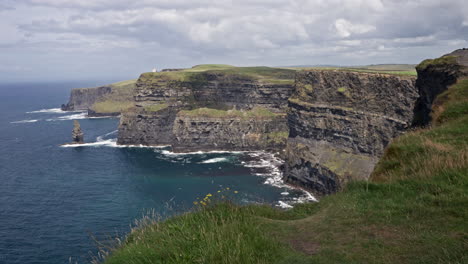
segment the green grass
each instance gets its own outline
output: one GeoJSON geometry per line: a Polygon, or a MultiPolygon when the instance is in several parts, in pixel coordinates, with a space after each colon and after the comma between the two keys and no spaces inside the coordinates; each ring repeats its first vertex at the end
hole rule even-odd
{"type": "Polygon", "coordinates": [[[394,75],[413,76],[417,76],[417,71],[416,73],[415,65],[397,64],[385,64],[381,65],[358,66],[348,67],[289,67],[284,69],[289,69],[298,71],[299,70],[331,70],[348,71],[355,72],[374,73],[389,74],[394,75]]]}
{"type": "Polygon", "coordinates": [[[150,112],[155,112],[159,111],[168,107],[168,104],[164,103],[160,103],[162,104],[158,104],[148,105],[144,107],[144,110],[150,112]]]}
{"type": "Polygon", "coordinates": [[[444,66],[456,64],[456,57],[454,56],[444,56],[439,58],[433,59],[429,59],[425,60],[415,67],[419,70],[423,70],[432,65],[433,66],[444,66]]]}
{"type": "Polygon", "coordinates": [[[248,119],[269,118],[273,118],[279,116],[283,116],[283,114],[274,113],[267,109],[266,108],[256,107],[250,110],[221,110],[208,108],[199,108],[192,110],[183,110],[178,113],[179,116],[199,117],[218,118],[233,118],[248,119]]]}
{"type": "Polygon", "coordinates": [[[199,65],[192,68],[174,72],[160,72],[152,73],[154,72],[143,73],[141,76],[141,80],[146,82],[151,81],[165,81],[188,82],[192,82],[194,78],[197,79],[204,77],[199,73],[207,73],[223,75],[227,78],[232,78],[239,77],[248,78],[266,83],[279,84],[293,84],[296,70],[278,68],[264,67],[263,66],[257,67],[237,67],[228,65],[216,64],[209,64],[207,65],[199,65]]]}
{"type": "Polygon", "coordinates": [[[431,127],[408,132],[391,143],[368,182],[352,182],[340,193],[324,197],[317,203],[299,205],[288,211],[279,210],[265,205],[238,206],[222,200],[225,191],[205,200],[206,206],[195,206],[190,212],[161,221],[146,218],[121,244],[117,244],[105,262],[109,264],[126,263],[280,263],[451,263],[468,263],[468,115],[463,111],[458,111],[460,104],[468,99],[467,81],[461,81],[437,99],[433,112],[437,115],[431,127]]]}
{"type": "Polygon", "coordinates": [[[111,94],[106,94],[102,100],[98,102],[91,106],[92,110],[98,113],[115,113],[124,111],[134,106],[133,97],[136,82],[137,79],[129,80],[106,85],[112,88],[111,94]]]}
{"type": "Polygon", "coordinates": [[[91,108],[94,111],[98,113],[119,113],[128,109],[134,106],[134,102],[132,101],[122,101],[104,100],[106,101],[101,101],[94,104],[91,108]]]}

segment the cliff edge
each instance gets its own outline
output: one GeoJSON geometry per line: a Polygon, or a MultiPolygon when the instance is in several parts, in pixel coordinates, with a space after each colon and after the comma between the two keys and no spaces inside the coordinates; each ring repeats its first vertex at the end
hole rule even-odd
{"type": "Polygon", "coordinates": [[[296,76],[295,92],[289,100],[288,125],[290,131],[286,149],[284,173],[284,178],[287,182],[305,187],[319,194],[327,194],[335,192],[341,188],[343,184],[351,180],[364,180],[369,176],[388,143],[395,137],[399,135],[410,126],[413,119],[413,110],[418,94],[415,84],[416,77],[383,74],[354,72],[331,70],[300,71],[296,76]]]}

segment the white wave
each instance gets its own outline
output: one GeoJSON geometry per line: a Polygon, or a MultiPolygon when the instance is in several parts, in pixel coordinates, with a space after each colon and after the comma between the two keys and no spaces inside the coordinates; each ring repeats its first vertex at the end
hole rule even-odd
{"type": "Polygon", "coordinates": [[[60,146],[63,147],[68,148],[85,147],[105,147],[126,148],[159,148],[168,147],[166,146],[156,146],[136,145],[119,145],[117,144],[117,140],[118,139],[114,138],[112,139],[102,140],[102,139],[95,142],[86,143],[78,144],[65,144],[60,146]]]}
{"type": "Polygon", "coordinates": [[[46,121],[58,121],[71,120],[82,119],[86,119],[87,117],[87,113],[83,112],[82,113],[69,115],[59,117],[51,119],[47,119],[46,121]]]}
{"type": "Polygon", "coordinates": [[[52,108],[50,109],[44,109],[33,111],[27,112],[25,112],[29,114],[34,113],[54,113],[58,114],[67,113],[67,111],[64,111],[59,108],[52,108]]]}
{"type": "Polygon", "coordinates": [[[23,120],[19,121],[9,122],[12,124],[28,123],[33,123],[38,121],[40,120],[23,120]]]}
{"type": "Polygon", "coordinates": [[[118,118],[114,116],[105,116],[93,117],[89,117],[87,114],[87,112],[80,112],[79,114],[75,114],[63,116],[55,118],[50,119],[46,119],[46,121],[61,121],[70,120],[89,119],[93,119],[112,118],[118,118]]]}
{"type": "MultiPolygon", "coordinates": [[[[247,154],[253,159],[243,164],[246,167],[251,168],[255,175],[260,176],[266,178],[264,184],[270,185],[275,187],[284,189],[289,190],[298,190],[303,193],[298,197],[291,199],[284,198],[288,200],[283,199],[279,201],[277,206],[287,209],[288,208],[292,208],[294,204],[300,203],[311,202],[317,202],[317,199],[313,195],[306,191],[302,189],[286,184],[283,180],[283,175],[281,170],[279,169],[280,165],[285,162],[271,153],[261,152],[252,152],[247,154]],[[261,172],[255,172],[255,170],[259,170],[260,168],[261,172]]],[[[284,191],[280,194],[287,197],[290,192],[284,191]]]]}
{"type": "Polygon", "coordinates": [[[161,154],[168,156],[173,156],[192,155],[213,154],[234,154],[247,153],[244,151],[202,151],[190,152],[178,153],[167,150],[163,150],[162,152],[161,150],[161,154]]]}
{"type": "Polygon", "coordinates": [[[97,141],[99,142],[104,140],[103,138],[107,136],[112,135],[118,132],[118,130],[116,130],[105,134],[101,136],[99,136],[96,138],[96,142],[97,141]]]}
{"type": "Polygon", "coordinates": [[[277,206],[282,208],[287,209],[293,208],[293,206],[287,203],[282,201],[278,201],[278,202],[277,206]]]}
{"type": "Polygon", "coordinates": [[[68,148],[85,147],[99,147],[103,146],[112,147],[119,147],[119,145],[117,145],[117,143],[116,139],[108,139],[110,140],[106,140],[95,142],[90,143],[74,144],[65,144],[60,146],[63,147],[68,148]]]}
{"type": "Polygon", "coordinates": [[[200,163],[206,164],[211,163],[226,162],[229,160],[226,158],[211,158],[213,159],[209,159],[202,162],[200,163]]]}

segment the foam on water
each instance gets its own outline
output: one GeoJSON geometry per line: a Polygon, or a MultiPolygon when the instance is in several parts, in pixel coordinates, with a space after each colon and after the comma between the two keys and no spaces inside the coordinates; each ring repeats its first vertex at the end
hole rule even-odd
{"type": "Polygon", "coordinates": [[[244,151],[201,151],[191,152],[177,153],[167,150],[162,150],[161,153],[162,155],[169,156],[174,156],[193,155],[214,154],[236,154],[247,153],[244,151]]]}
{"type": "Polygon", "coordinates": [[[33,111],[27,112],[25,112],[29,114],[38,113],[46,113],[61,114],[69,112],[82,112],[80,111],[63,111],[62,109],[58,108],[52,108],[50,109],[44,109],[33,111]]]}
{"type": "Polygon", "coordinates": [[[223,157],[219,158],[215,158],[209,159],[201,162],[199,162],[204,164],[215,163],[222,162],[226,162],[229,160],[226,158],[222,158],[223,157]]]}
{"type": "Polygon", "coordinates": [[[69,115],[57,117],[57,118],[48,119],[45,121],[60,121],[69,120],[84,119],[88,118],[87,113],[83,112],[82,113],[69,115]]]}
{"type": "Polygon", "coordinates": [[[263,171],[259,173],[255,173],[255,175],[266,178],[264,184],[270,185],[279,188],[283,188],[289,190],[294,190],[299,191],[302,193],[299,197],[287,198],[290,194],[289,192],[285,191],[281,193],[284,197],[282,200],[278,201],[277,206],[283,208],[291,208],[295,204],[299,203],[312,202],[317,202],[317,200],[312,194],[307,191],[292,186],[287,184],[283,180],[283,175],[280,169],[280,166],[284,161],[279,158],[272,153],[260,152],[252,152],[247,154],[252,158],[252,160],[243,164],[246,167],[250,168],[255,171],[256,170],[262,169],[263,171]]]}
{"type": "Polygon", "coordinates": [[[19,121],[10,122],[11,124],[15,124],[28,123],[33,123],[38,121],[40,120],[23,120],[19,121]]]}

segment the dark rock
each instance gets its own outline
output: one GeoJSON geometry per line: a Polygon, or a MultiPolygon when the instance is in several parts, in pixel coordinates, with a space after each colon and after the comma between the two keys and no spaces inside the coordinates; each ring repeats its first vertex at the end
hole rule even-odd
{"type": "Polygon", "coordinates": [[[314,191],[318,194],[327,194],[339,190],[347,181],[360,179],[364,180],[369,176],[388,143],[410,126],[413,118],[413,111],[415,102],[418,96],[415,86],[415,77],[330,70],[322,71],[306,71],[296,74],[296,89],[289,102],[288,123],[290,132],[285,155],[284,178],[288,182],[306,187],[314,191]]]}
{"type": "Polygon", "coordinates": [[[460,49],[436,59],[425,60],[416,67],[418,74],[418,78],[416,83],[420,96],[417,101],[415,109],[415,116],[413,124],[416,126],[424,126],[429,124],[431,120],[431,113],[432,105],[436,97],[448,89],[451,85],[455,84],[458,79],[468,75],[468,49],[460,49]]]}
{"type": "Polygon", "coordinates": [[[95,103],[102,99],[108,94],[112,92],[112,88],[107,86],[101,86],[103,87],[91,88],[84,88],[74,89],[71,91],[71,95],[68,104],[62,104],[61,108],[63,111],[67,111],[88,110],[95,103]]]}
{"type": "Polygon", "coordinates": [[[75,144],[80,144],[84,143],[84,135],[82,131],[81,130],[79,122],[76,120],[74,120],[74,127],[72,133],[72,143],[75,144]]]}

